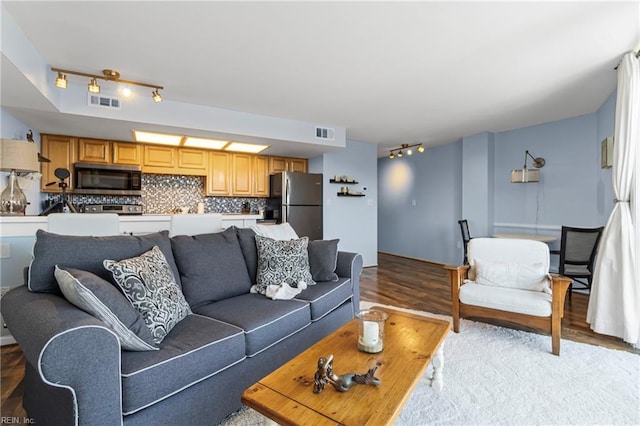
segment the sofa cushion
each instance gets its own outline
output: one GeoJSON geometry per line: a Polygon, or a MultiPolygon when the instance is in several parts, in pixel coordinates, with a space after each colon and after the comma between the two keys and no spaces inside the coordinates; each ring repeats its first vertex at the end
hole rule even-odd
{"type": "Polygon", "coordinates": [[[122,352],[122,386],[123,414],[130,414],[168,397],[184,388],[199,382],[245,359],[244,333],[238,328],[207,317],[191,314],[177,324],[159,345],[160,350],[153,352],[122,352]]]}
{"type": "Polygon", "coordinates": [[[546,292],[522,290],[518,289],[480,285],[472,282],[460,286],[459,298],[462,303],[475,306],[479,306],[494,309],[543,317],[547,317],[551,315],[552,309],[552,296],[546,292]]]}
{"type": "Polygon", "coordinates": [[[66,299],[74,305],[104,322],[117,336],[120,341],[121,347],[126,350],[139,351],[157,350],[151,331],[146,325],[141,315],[113,285],[92,273],[72,268],[64,269],[56,266],[55,277],[66,299]]]}
{"type": "Polygon", "coordinates": [[[197,235],[193,236],[180,235],[171,238],[171,244],[176,262],[181,275],[182,288],[185,296],[191,307],[195,308],[211,302],[242,294],[248,293],[252,284],[238,239],[234,228],[229,228],[223,232],[197,235]]]}
{"type": "Polygon", "coordinates": [[[255,238],[256,234],[251,228],[238,228],[234,227],[236,231],[250,278],[252,285],[256,283],[258,257],[257,254],[257,250],[255,238]]]}
{"type": "Polygon", "coordinates": [[[61,294],[54,275],[55,266],[69,267],[89,271],[110,282],[114,283],[111,273],[103,267],[103,260],[108,259],[119,260],[139,255],[157,245],[163,253],[174,274],[176,281],[180,285],[178,271],[174,260],[167,231],[138,236],[124,235],[102,237],[61,235],[39,230],[36,233],[36,240],[33,251],[33,256],[28,275],[28,287],[31,291],[61,294]]]}
{"type": "Polygon", "coordinates": [[[161,250],[156,246],[149,251],[133,258],[117,261],[106,259],[103,266],[112,272],[114,279],[133,306],[141,313],[146,325],[150,328],[155,342],[159,344],[170,330],[187,315],[191,313],[189,306],[180,288],[175,281],[174,276],[161,250]]]}
{"type": "Polygon", "coordinates": [[[269,238],[256,235],[256,242],[258,257],[258,266],[256,282],[256,290],[258,293],[265,294],[267,287],[273,285],[277,286],[284,282],[292,287],[297,287],[300,282],[304,282],[307,286],[315,284],[310,271],[308,255],[308,237],[303,237],[296,240],[276,240],[269,238]]]}
{"type": "Polygon", "coordinates": [[[477,258],[474,260],[476,277],[474,281],[478,284],[534,291],[550,291],[550,286],[547,271],[542,262],[534,263],[516,263],[492,261],[477,258]]]}
{"type": "Polygon", "coordinates": [[[251,357],[270,347],[287,337],[306,327],[310,324],[310,308],[308,303],[302,301],[292,300],[274,301],[258,294],[246,294],[212,303],[199,308],[196,312],[238,327],[245,331],[246,355],[251,357]]]}
{"type": "Polygon", "coordinates": [[[311,320],[316,321],[320,319],[330,312],[341,305],[353,296],[351,279],[347,278],[340,278],[336,281],[328,282],[319,282],[314,286],[310,286],[295,297],[295,300],[299,300],[310,303],[311,315],[311,320]]]}
{"type": "Polygon", "coordinates": [[[337,281],[338,277],[336,273],[338,248],[339,239],[335,239],[333,240],[314,240],[308,242],[308,251],[310,270],[313,280],[317,282],[324,281],[337,281]]]}

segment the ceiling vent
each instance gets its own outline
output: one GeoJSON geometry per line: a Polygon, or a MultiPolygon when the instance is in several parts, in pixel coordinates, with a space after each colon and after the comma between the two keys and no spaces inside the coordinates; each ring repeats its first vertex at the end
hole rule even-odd
{"type": "Polygon", "coordinates": [[[335,138],[335,130],[331,128],[317,127],[316,128],[316,139],[327,140],[333,141],[335,138]]]}
{"type": "Polygon", "coordinates": [[[88,93],[88,105],[94,107],[112,108],[119,109],[120,107],[120,99],[115,97],[111,97],[102,95],[88,93]]]}

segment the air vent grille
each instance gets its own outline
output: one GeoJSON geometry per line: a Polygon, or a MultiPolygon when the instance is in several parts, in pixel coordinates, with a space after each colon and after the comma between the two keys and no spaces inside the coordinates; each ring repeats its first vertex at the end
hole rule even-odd
{"type": "Polygon", "coordinates": [[[88,105],[95,107],[111,108],[120,109],[120,100],[119,98],[93,94],[88,94],[88,105]]]}
{"type": "Polygon", "coordinates": [[[331,128],[320,127],[316,127],[316,139],[329,140],[333,141],[335,138],[335,130],[331,128]]]}

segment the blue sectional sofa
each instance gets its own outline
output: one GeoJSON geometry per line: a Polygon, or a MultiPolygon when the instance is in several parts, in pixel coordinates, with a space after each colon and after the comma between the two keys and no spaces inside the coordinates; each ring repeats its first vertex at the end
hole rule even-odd
{"type": "MultiPolygon", "coordinates": [[[[362,267],[362,256],[338,251],[333,281],[317,282],[290,300],[271,300],[263,295],[250,292],[251,285],[256,283],[258,259],[254,232],[248,229],[230,228],[219,234],[168,237],[167,231],[140,236],[84,237],[59,235],[38,231],[34,252],[25,285],[12,290],[2,298],[2,313],[9,328],[24,353],[26,361],[23,404],[28,415],[39,425],[214,425],[241,407],[240,395],[249,386],[306,348],[353,318],[359,303],[358,283],[362,267]],[[84,280],[78,271],[85,271],[95,281],[108,281],[117,289],[113,276],[102,263],[106,259],[120,260],[136,256],[153,248],[159,248],[182,290],[191,312],[175,324],[153,350],[124,350],[122,341],[104,321],[69,302],[58,286],[56,267],[76,273],[75,279],[84,280]]],[[[134,314],[126,325],[149,340],[148,330],[134,314]]],[[[113,291],[103,284],[102,290],[113,291]]]]}

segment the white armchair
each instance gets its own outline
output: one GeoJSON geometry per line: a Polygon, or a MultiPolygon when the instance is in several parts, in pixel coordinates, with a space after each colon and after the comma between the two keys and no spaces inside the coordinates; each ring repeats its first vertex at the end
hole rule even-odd
{"type": "Polygon", "coordinates": [[[498,320],[519,325],[552,335],[552,353],[559,356],[560,348],[561,323],[566,292],[571,280],[562,276],[549,274],[549,247],[544,243],[531,240],[486,238],[474,238],[469,242],[467,255],[469,264],[462,266],[444,266],[448,270],[451,286],[453,326],[454,332],[459,332],[460,318],[472,317],[498,320]]]}

